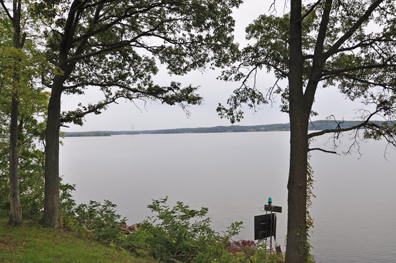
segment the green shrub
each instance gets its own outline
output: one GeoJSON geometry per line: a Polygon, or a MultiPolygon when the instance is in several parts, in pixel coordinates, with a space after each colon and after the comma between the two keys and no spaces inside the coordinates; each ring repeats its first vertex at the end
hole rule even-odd
{"type": "Polygon", "coordinates": [[[73,185],[67,184],[63,184],[61,181],[60,186],[60,201],[61,219],[61,223],[63,227],[69,228],[75,225],[76,220],[76,216],[75,212],[76,206],[75,200],[72,197],[71,191],[75,191],[76,187],[74,183],[73,185]]]}
{"type": "Polygon", "coordinates": [[[225,250],[228,243],[229,238],[239,233],[242,222],[233,223],[228,229],[225,236],[221,236],[210,227],[210,218],[204,218],[208,211],[207,207],[200,210],[189,209],[189,206],[179,202],[172,209],[166,204],[167,198],[154,201],[147,207],[158,215],[149,218],[139,225],[136,233],[128,236],[127,242],[131,242],[134,246],[140,247],[149,250],[153,256],[165,262],[173,262],[177,261],[184,262],[211,262],[215,260],[218,262],[232,262],[233,258],[232,254],[225,250]]]}
{"type": "Polygon", "coordinates": [[[84,229],[93,236],[93,238],[104,243],[115,245],[119,247],[123,247],[126,237],[125,233],[120,229],[121,225],[125,224],[126,218],[120,220],[121,216],[115,212],[116,205],[106,199],[103,205],[98,202],[94,201],[90,201],[90,205],[82,204],[78,205],[74,210],[75,216],[75,221],[74,225],[79,227],[79,230],[84,229]]]}
{"type": "Polygon", "coordinates": [[[223,236],[212,229],[210,225],[210,218],[205,217],[208,211],[207,207],[199,210],[190,209],[188,205],[179,202],[172,208],[166,204],[167,198],[153,201],[148,207],[155,215],[140,223],[134,233],[128,235],[121,227],[127,221],[115,212],[116,205],[106,199],[103,205],[95,201],[90,201],[90,205],[82,204],[76,206],[71,197],[70,191],[74,190],[74,186],[65,185],[61,195],[62,203],[62,219],[65,226],[75,229],[83,235],[109,245],[126,249],[140,256],[151,256],[163,262],[184,262],[205,263],[209,262],[228,263],[234,262],[239,263],[272,263],[284,261],[280,255],[269,254],[265,244],[258,245],[253,241],[231,241],[231,238],[239,233],[243,222],[233,222],[223,236]]]}

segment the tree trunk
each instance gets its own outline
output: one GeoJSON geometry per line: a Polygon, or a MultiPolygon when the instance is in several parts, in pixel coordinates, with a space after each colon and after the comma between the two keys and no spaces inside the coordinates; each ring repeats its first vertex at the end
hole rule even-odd
{"type": "Polygon", "coordinates": [[[307,194],[306,190],[307,176],[307,164],[308,142],[307,134],[308,130],[308,119],[307,114],[303,114],[299,113],[290,113],[290,124],[291,136],[290,141],[291,145],[290,150],[290,165],[288,185],[288,220],[287,237],[286,262],[291,262],[295,263],[300,262],[306,262],[308,254],[307,243],[306,207],[306,198],[307,194]]]}
{"type": "MultiPolygon", "coordinates": [[[[10,180],[10,215],[8,224],[13,225],[18,225],[22,224],[22,208],[20,203],[20,199],[18,177],[18,154],[17,150],[18,140],[18,128],[19,106],[19,101],[18,94],[20,87],[20,79],[18,62],[20,62],[19,58],[15,56],[13,74],[11,111],[10,132],[10,172],[9,176],[10,180]]],[[[20,28],[20,2],[14,1],[13,4],[13,44],[14,48],[19,49],[21,44],[20,39],[21,35],[20,28]]]]}
{"type": "Polygon", "coordinates": [[[20,199],[18,177],[18,155],[17,151],[18,137],[18,122],[19,104],[18,99],[16,94],[13,94],[12,97],[11,114],[10,135],[10,172],[9,176],[10,180],[10,214],[8,224],[13,225],[18,225],[22,224],[22,208],[20,203],[20,199]]]}
{"type": "Polygon", "coordinates": [[[48,114],[46,136],[45,163],[45,187],[44,210],[43,217],[40,222],[42,225],[55,228],[61,228],[60,217],[59,179],[59,146],[60,124],[61,102],[61,95],[63,91],[63,85],[64,81],[71,73],[75,64],[73,66],[67,67],[67,55],[71,47],[71,42],[75,28],[74,23],[76,18],[77,6],[82,2],[78,0],[74,0],[69,12],[65,30],[60,46],[59,62],[57,66],[63,71],[63,75],[59,75],[55,76],[52,86],[51,94],[48,109],[48,114]]]}
{"type": "Polygon", "coordinates": [[[308,130],[308,124],[311,105],[304,96],[303,83],[302,77],[303,73],[302,36],[301,11],[301,0],[292,0],[291,5],[290,28],[290,44],[289,87],[289,108],[290,130],[290,162],[288,186],[288,225],[287,232],[286,263],[302,263],[307,261],[308,251],[306,248],[307,241],[306,210],[306,186],[307,176],[308,130]]]}
{"type": "Polygon", "coordinates": [[[60,121],[61,99],[63,81],[61,76],[57,76],[54,81],[48,108],[48,114],[46,136],[45,163],[45,189],[44,210],[43,217],[40,222],[42,225],[57,228],[61,228],[60,219],[60,210],[59,187],[59,141],[60,121]]]}

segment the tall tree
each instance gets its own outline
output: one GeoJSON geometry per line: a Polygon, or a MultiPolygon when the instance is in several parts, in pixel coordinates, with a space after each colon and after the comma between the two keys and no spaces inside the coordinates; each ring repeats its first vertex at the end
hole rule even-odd
{"type": "Polygon", "coordinates": [[[18,54],[23,47],[24,41],[21,32],[21,16],[22,12],[20,0],[14,0],[12,3],[12,15],[10,13],[3,0],[2,0],[1,4],[5,12],[12,23],[13,27],[13,48],[15,49],[15,53],[13,57],[12,74],[12,95],[11,110],[10,133],[10,170],[9,174],[10,182],[10,211],[9,224],[14,225],[22,224],[22,209],[20,201],[18,178],[18,155],[17,151],[18,137],[18,126],[19,104],[19,95],[21,82],[20,75],[20,70],[19,66],[21,59],[18,54]]]}
{"type": "Polygon", "coordinates": [[[48,58],[59,70],[58,74],[48,77],[48,85],[51,89],[51,97],[49,101],[46,142],[45,194],[44,216],[41,222],[45,225],[59,228],[59,130],[61,123],[70,122],[82,124],[82,118],[89,113],[99,113],[110,104],[121,98],[129,100],[153,100],[171,105],[178,104],[184,108],[189,104],[198,104],[202,99],[195,92],[197,88],[190,86],[182,88],[180,83],[173,82],[168,86],[161,86],[154,83],[151,77],[158,72],[157,63],[165,64],[170,74],[182,75],[191,70],[204,67],[209,64],[219,66],[229,61],[233,52],[225,52],[223,48],[233,49],[232,36],[234,21],[231,15],[232,9],[240,4],[241,0],[161,0],[147,1],[143,0],[129,1],[101,0],[81,1],[82,0],[59,0],[57,1],[42,1],[36,4],[36,13],[45,18],[50,30],[46,32],[48,39],[48,58]],[[101,88],[106,99],[97,103],[81,107],[74,111],[61,114],[61,94],[83,94],[85,88],[101,88]]]}
{"type": "MultiPolygon", "coordinates": [[[[34,90],[30,92],[24,92],[20,94],[19,107],[20,108],[18,120],[18,181],[20,197],[20,202],[22,209],[22,218],[37,219],[41,213],[44,196],[44,151],[43,142],[45,130],[45,123],[49,94],[34,90]]],[[[11,104],[11,97],[8,91],[1,89],[0,94],[1,99],[0,106],[0,196],[1,209],[10,209],[10,196],[9,171],[10,159],[9,144],[11,104]]]]}
{"type": "MultiPolygon", "coordinates": [[[[336,136],[342,132],[355,130],[354,141],[358,142],[359,132],[363,133],[363,138],[371,138],[378,139],[383,137],[395,147],[395,124],[390,121],[395,120],[396,78],[395,47],[396,21],[394,1],[380,0],[369,1],[319,0],[303,6],[300,0],[291,0],[289,14],[279,17],[272,15],[262,15],[246,29],[248,39],[256,40],[254,44],[248,46],[241,51],[238,64],[223,73],[222,78],[226,80],[243,80],[242,84],[228,101],[229,109],[219,104],[218,111],[221,117],[229,118],[233,122],[238,121],[243,117],[242,104],[247,103],[252,108],[262,103],[268,103],[274,93],[280,93],[283,104],[281,109],[289,114],[290,124],[290,165],[288,185],[288,218],[286,262],[304,262],[308,261],[309,247],[307,240],[306,204],[307,200],[307,155],[310,150],[308,139],[333,132],[336,136]],[[315,97],[320,88],[336,87],[351,100],[360,99],[364,105],[368,106],[360,115],[361,122],[352,128],[344,129],[339,125],[337,129],[322,131],[308,134],[308,126],[311,116],[316,114],[312,109],[315,97]],[[257,75],[261,68],[273,72],[277,79],[266,95],[257,89],[255,81],[250,85],[249,78],[257,75]],[[382,118],[384,125],[377,125],[369,121],[373,118],[382,118]],[[288,79],[287,84],[281,79],[288,79]]],[[[324,149],[316,149],[329,152],[324,149]]]]}
{"type": "MultiPolygon", "coordinates": [[[[30,108],[28,104],[38,106],[33,102],[37,97],[34,88],[34,76],[37,76],[43,62],[31,40],[26,41],[27,33],[22,31],[27,31],[27,26],[30,22],[26,15],[28,5],[20,0],[6,1],[0,0],[1,8],[1,16],[0,20],[1,26],[1,38],[0,47],[2,56],[0,61],[1,77],[1,83],[2,105],[0,109],[10,109],[9,120],[9,155],[9,171],[10,193],[10,213],[9,224],[14,225],[18,225],[22,223],[22,209],[20,201],[19,185],[18,178],[18,146],[21,140],[20,139],[23,134],[22,130],[24,126],[24,118],[30,114],[27,110],[22,110],[22,115],[20,119],[20,103],[24,100],[24,106],[30,108]],[[3,108],[4,104],[9,104],[10,107],[3,108]],[[20,25],[23,23],[25,28],[20,25]]],[[[40,99],[42,94],[39,90],[39,95],[40,99]]]]}

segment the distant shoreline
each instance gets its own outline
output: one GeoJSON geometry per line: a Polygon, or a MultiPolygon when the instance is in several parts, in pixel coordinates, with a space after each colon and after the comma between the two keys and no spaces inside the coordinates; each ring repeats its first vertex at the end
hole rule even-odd
{"type": "MultiPolygon", "coordinates": [[[[100,136],[123,135],[153,134],[167,134],[190,133],[215,133],[238,132],[253,132],[276,131],[290,131],[290,123],[284,123],[282,124],[270,124],[266,125],[244,126],[237,125],[209,127],[191,128],[166,129],[156,130],[128,131],[101,131],[79,132],[65,132],[65,137],[77,137],[100,136]]],[[[319,130],[336,129],[339,123],[339,128],[346,128],[358,125],[361,121],[336,121],[320,120],[318,121],[314,121],[309,124],[309,130],[319,130]]],[[[372,122],[382,126],[382,121],[374,121],[372,122]]]]}

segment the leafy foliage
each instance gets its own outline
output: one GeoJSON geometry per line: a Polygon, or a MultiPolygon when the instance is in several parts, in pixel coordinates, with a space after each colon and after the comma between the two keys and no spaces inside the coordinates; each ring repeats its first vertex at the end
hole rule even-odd
{"type": "MultiPolygon", "coordinates": [[[[156,101],[171,105],[179,104],[185,111],[187,105],[199,104],[202,99],[196,92],[197,87],[187,86],[182,88],[181,83],[173,82],[168,85],[155,84],[152,77],[158,72],[158,64],[165,64],[170,74],[182,75],[194,69],[203,68],[208,65],[220,66],[233,60],[236,46],[232,41],[234,21],[231,15],[232,9],[240,4],[241,0],[187,1],[175,0],[137,1],[121,2],[112,0],[83,2],[79,1],[58,0],[34,2],[32,12],[37,17],[47,26],[44,33],[47,39],[47,59],[59,69],[63,92],[67,94],[83,94],[86,88],[98,87],[104,93],[104,99],[93,104],[81,105],[76,110],[62,113],[62,122],[71,122],[82,125],[82,118],[89,113],[99,114],[118,99],[156,101]]],[[[52,72],[45,75],[45,83],[49,88],[57,75],[52,72]]]]}
{"type": "Polygon", "coordinates": [[[314,228],[314,220],[311,215],[309,210],[312,206],[312,198],[316,198],[316,196],[313,192],[314,184],[315,181],[313,177],[314,172],[309,162],[310,156],[308,153],[307,177],[307,187],[306,208],[306,227],[307,235],[306,246],[307,256],[308,262],[314,262],[314,257],[310,252],[313,247],[310,242],[309,237],[310,239],[310,232],[313,232],[312,228],[314,228]]]}
{"type": "Polygon", "coordinates": [[[157,200],[153,200],[152,204],[148,206],[152,212],[157,213],[156,217],[152,217],[140,224],[138,229],[135,234],[129,236],[128,239],[134,244],[149,249],[150,253],[156,257],[166,262],[170,262],[175,260],[183,262],[209,262],[216,259],[219,262],[232,262],[232,256],[224,250],[230,237],[238,233],[241,226],[242,222],[238,222],[234,223],[229,227],[225,237],[221,236],[210,227],[210,218],[203,218],[208,212],[208,208],[202,208],[198,210],[189,209],[189,206],[185,205],[181,202],[177,202],[176,206],[171,208],[166,204],[167,198],[157,200]]]}
{"type": "Polygon", "coordinates": [[[109,201],[105,200],[103,205],[98,202],[94,201],[90,201],[90,205],[82,204],[78,205],[73,211],[74,213],[75,223],[80,227],[82,227],[93,235],[94,239],[105,243],[117,245],[120,248],[123,243],[125,239],[125,234],[120,230],[121,225],[125,224],[126,218],[120,220],[121,216],[116,213],[115,209],[116,205],[109,201]]]}
{"type": "MultiPolygon", "coordinates": [[[[48,93],[37,92],[28,99],[21,98],[20,103],[22,109],[19,115],[18,122],[18,161],[19,187],[22,210],[24,218],[36,218],[42,208],[44,180],[44,148],[42,142],[44,138],[45,126],[45,110],[47,105],[48,93]]],[[[9,104],[5,104],[0,112],[4,117],[4,125],[0,125],[0,179],[1,183],[0,192],[0,197],[9,205],[9,196],[10,192],[9,183],[9,124],[10,119],[9,104]]]]}
{"type": "MultiPolygon", "coordinates": [[[[310,3],[302,7],[302,40],[301,49],[303,57],[303,65],[302,74],[303,86],[318,85],[327,88],[335,86],[352,101],[359,100],[366,106],[373,105],[375,109],[360,111],[362,123],[375,117],[380,117],[386,121],[392,121],[396,118],[395,111],[395,60],[394,55],[396,45],[393,40],[396,32],[392,21],[396,21],[394,5],[388,1],[363,2],[337,1],[329,5],[330,14],[326,14],[326,1],[321,1],[314,3],[310,3]],[[318,38],[322,31],[321,24],[324,20],[324,14],[328,15],[329,19],[323,39],[323,65],[314,64],[314,55],[318,52],[314,49],[320,44],[318,38]],[[373,30],[373,24],[377,25],[377,30],[373,30]],[[315,68],[317,76],[312,74],[315,68]]],[[[217,110],[220,117],[229,119],[233,123],[242,119],[243,115],[242,105],[247,104],[249,108],[256,110],[261,104],[270,102],[275,94],[280,94],[282,103],[280,106],[282,111],[289,112],[289,87],[285,85],[279,85],[280,81],[289,77],[290,51],[290,14],[286,14],[282,17],[271,15],[261,15],[246,28],[246,38],[255,41],[241,50],[238,56],[238,64],[233,65],[222,73],[221,79],[228,81],[242,81],[241,85],[234,93],[227,102],[228,108],[220,104],[217,110]],[[259,90],[256,81],[256,74],[265,69],[268,73],[272,71],[277,80],[274,85],[267,88],[265,92],[259,90]]],[[[364,128],[374,132],[368,132],[366,138],[376,138],[374,134],[381,130],[391,134],[392,130],[388,125],[381,126],[365,125],[364,128]]],[[[390,136],[386,136],[390,142],[394,141],[390,136]]],[[[311,112],[314,116],[319,113],[311,112]]]]}
{"type": "MultiPolygon", "coordinates": [[[[37,221],[41,218],[43,212],[44,204],[44,180],[42,172],[41,174],[37,175],[32,174],[29,178],[32,182],[36,179],[36,183],[31,183],[29,190],[21,191],[21,203],[23,210],[23,218],[30,220],[37,221]]],[[[66,184],[62,183],[62,178],[60,178],[60,198],[62,210],[62,217],[64,221],[64,226],[71,226],[74,221],[74,210],[76,206],[75,202],[72,198],[71,192],[75,190],[75,185],[66,184]]],[[[2,183],[2,188],[0,192],[0,207],[1,215],[8,216],[9,212],[10,205],[8,183],[5,179],[2,183]]],[[[21,186],[25,186],[24,182],[21,186]]]]}
{"type": "MultiPolygon", "coordinates": [[[[85,238],[82,240],[92,239],[121,250],[127,250],[147,259],[154,257],[162,262],[189,262],[250,263],[273,263],[283,262],[283,255],[269,254],[265,244],[258,245],[252,240],[230,241],[231,237],[238,234],[242,223],[238,222],[232,223],[223,237],[209,227],[210,219],[206,218],[200,220],[196,218],[202,218],[207,214],[207,209],[193,210],[179,201],[173,209],[166,205],[166,199],[156,200],[149,206],[152,211],[157,211],[157,215],[151,217],[140,224],[134,233],[127,235],[123,227],[127,218],[123,218],[115,212],[116,205],[107,200],[102,204],[92,200],[89,204],[81,204],[77,206],[70,193],[75,190],[75,185],[61,184],[62,225],[68,230],[59,232],[70,233],[77,230],[77,235],[85,238]]],[[[35,227],[36,231],[41,227],[35,227]]],[[[43,228],[52,231],[48,228],[43,228]]]]}
{"type": "Polygon", "coordinates": [[[22,216],[29,218],[35,217],[39,212],[41,193],[44,178],[43,173],[44,158],[42,141],[44,137],[45,125],[45,111],[48,104],[49,93],[44,92],[38,81],[44,68],[50,70],[37,45],[36,39],[24,32],[22,33],[20,24],[22,20],[26,31],[32,22],[27,13],[27,4],[15,0],[12,5],[2,2],[0,21],[0,77],[0,142],[1,146],[0,151],[0,179],[2,183],[0,194],[5,204],[10,206],[10,224],[22,224],[22,216]],[[21,206],[30,209],[21,213],[21,206]],[[10,197],[10,202],[6,201],[10,197]]]}

